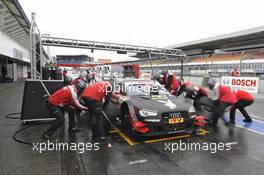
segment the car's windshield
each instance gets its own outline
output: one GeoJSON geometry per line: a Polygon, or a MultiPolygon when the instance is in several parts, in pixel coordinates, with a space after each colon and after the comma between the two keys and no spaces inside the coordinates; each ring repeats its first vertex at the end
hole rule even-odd
{"type": "Polygon", "coordinates": [[[141,95],[168,95],[169,93],[165,88],[158,83],[152,84],[143,84],[138,83],[140,84],[131,84],[126,87],[125,92],[128,96],[141,95]]]}

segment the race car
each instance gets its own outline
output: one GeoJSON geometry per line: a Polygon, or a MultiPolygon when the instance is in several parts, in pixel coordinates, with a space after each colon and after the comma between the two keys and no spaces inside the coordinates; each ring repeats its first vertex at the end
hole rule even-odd
{"type": "Polygon", "coordinates": [[[112,98],[107,106],[105,110],[107,114],[112,120],[114,119],[123,125],[125,125],[127,130],[133,132],[133,134],[147,136],[163,135],[182,132],[195,132],[199,127],[203,126],[203,117],[194,115],[195,111],[193,109],[192,104],[188,103],[182,98],[177,97],[172,95],[161,85],[157,81],[149,80],[130,79],[117,82],[114,90],[120,92],[121,96],[119,99],[112,98]]]}

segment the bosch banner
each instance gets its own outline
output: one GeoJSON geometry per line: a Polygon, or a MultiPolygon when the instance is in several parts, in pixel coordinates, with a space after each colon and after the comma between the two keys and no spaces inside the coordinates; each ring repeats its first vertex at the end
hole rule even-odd
{"type": "Polygon", "coordinates": [[[229,77],[225,76],[221,78],[221,80],[222,84],[226,85],[234,89],[237,89],[244,90],[250,93],[258,93],[259,82],[259,78],[255,77],[229,77]]]}

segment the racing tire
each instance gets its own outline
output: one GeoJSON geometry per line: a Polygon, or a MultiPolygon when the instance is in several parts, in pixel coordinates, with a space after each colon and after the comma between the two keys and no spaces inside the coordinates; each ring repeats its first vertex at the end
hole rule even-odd
{"type": "Polygon", "coordinates": [[[214,101],[207,97],[202,97],[198,99],[195,103],[196,103],[195,107],[196,111],[196,115],[199,115],[204,116],[206,121],[212,121],[212,120],[216,114],[217,113],[214,103],[214,101]]]}

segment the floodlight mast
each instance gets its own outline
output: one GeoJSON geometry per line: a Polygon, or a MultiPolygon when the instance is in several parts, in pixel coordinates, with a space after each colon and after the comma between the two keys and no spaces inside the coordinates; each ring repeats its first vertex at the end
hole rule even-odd
{"type": "MultiPolygon", "coordinates": [[[[35,20],[35,13],[32,13],[32,17],[30,35],[31,69],[32,79],[42,79],[42,72],[41,68],[42,56],[42,46],[55,46],[60,47],[79,48],[95,50],[114,51],[122,53],[144,53],[148,54],[149,59],[147,60],[151,61],[158,58],[153,58],[152,55],[157,57],[163,59],[167,57],[171,58],[171,57],[182,61],[188,57],[186,55],[182,50],[178,49],[150,47],[133,45],[102,42],[82,40],[75,39],[71,39],[55,37],[41,35],[37,27],[35,20]],[[40,70],[38,69],[40,66],[40,70]]],[[[153,74],[153,67],[152,72],[153,74]]]]}

